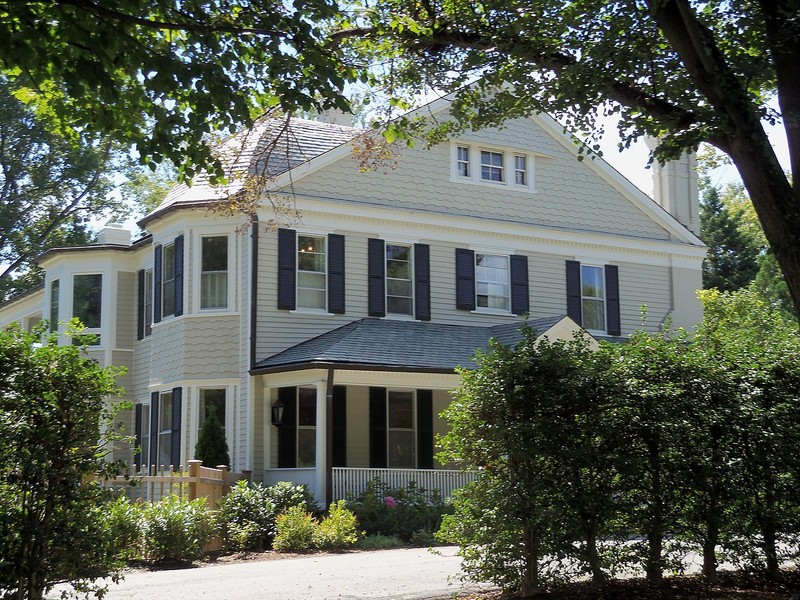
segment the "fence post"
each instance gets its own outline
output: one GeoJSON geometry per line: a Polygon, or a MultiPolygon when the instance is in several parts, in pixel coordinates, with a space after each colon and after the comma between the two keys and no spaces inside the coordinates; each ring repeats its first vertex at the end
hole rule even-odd
{"type": "Polygon", "coordinates": [[[188,492],[188,498],[190,501],[197,499],[198,490],[197,490],[200,478],[199,475],[199,470],[202,465],[202,460],[188,460],[189,474],[190,478],[188,492]]]}

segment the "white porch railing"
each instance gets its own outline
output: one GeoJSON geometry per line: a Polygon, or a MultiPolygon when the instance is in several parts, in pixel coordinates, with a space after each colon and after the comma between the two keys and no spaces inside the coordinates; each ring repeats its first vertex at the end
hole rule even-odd
{"type": "Polygon", "coordinates": [[[366,489],[369,482],[377,478],[391,488],[401,488],[406,487],[414,481],[418,488],[423,488],[429,497],[434,490],[438,490],[442,498],[450,497],[455,490],[476,479],[476,472],[449,470],[439,470],[371,468],[334,467],[332,476],[333,500],[345,499],[349,496],[357,497],[366,489]]]}

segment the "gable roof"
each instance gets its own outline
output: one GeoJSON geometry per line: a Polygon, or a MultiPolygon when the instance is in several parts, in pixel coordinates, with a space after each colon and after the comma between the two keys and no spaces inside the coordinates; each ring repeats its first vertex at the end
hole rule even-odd
{"type": "Polygon", "coordinates": [[[258,122],[248,130],[233,136],[222,145],[219,155],[230,181],[224,185],[211,185],[207,171],[197,175],[190,186],[186,185],[175,185],[156,209],[139,221],[141,227],[173,208],[204,205],[211,201],[220,200],[242,189],[244,183],[241,174],[275,177],[288,172],[294,168],[345,144],[364,131],[353,127],[296,118],[268,118],[258,122]]]}
{"type": "MultiPolygon", "coordinates": [[[[507,346],[522,340],[521,321],[492,326],[453,325],[425,322],[370,318],[363,318],[303,342],[256,363],[251,371],[251,375],[311,368],[339,368],[369,370],[453,373],[455,367],[476,368],[472,358],[476,350],[486,350],[491,338],[507,346]]],[[[541,336],[566,319],[577,331],[577,325],[564,315],[528,320],[528,325],[541,336]]]]}

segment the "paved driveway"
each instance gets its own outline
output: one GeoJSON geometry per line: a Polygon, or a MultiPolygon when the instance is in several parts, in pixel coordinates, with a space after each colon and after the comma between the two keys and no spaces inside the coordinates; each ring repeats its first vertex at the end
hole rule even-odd
{"type": "Polygon", "coordinates": [[[438,555],[423,549],[400,549],[327,555],[313,555],[306,557],[215,565],[199,568],[168,571],[129,573],[120,585],[111,585],[106,600],[150,600],[154,599],[185,600],[234,600],[371,599],[434,600],[450,598],[477,590],[479,586],[465,586],[455,579],[459,572],[460,562],[453,547],[438,548],[438,555]]]}

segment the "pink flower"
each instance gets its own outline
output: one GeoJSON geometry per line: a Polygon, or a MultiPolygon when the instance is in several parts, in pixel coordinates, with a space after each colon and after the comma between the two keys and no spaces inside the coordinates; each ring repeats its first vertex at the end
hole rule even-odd
{"type": "Polygon", "coordinates": [[[394,508],[397,504],[396,500],[391,496],[386,496],[384,499],[385,506],[388,508],[394,508]]]}

